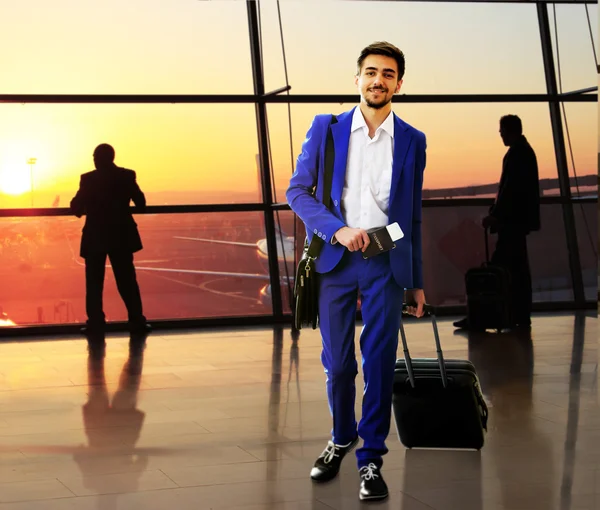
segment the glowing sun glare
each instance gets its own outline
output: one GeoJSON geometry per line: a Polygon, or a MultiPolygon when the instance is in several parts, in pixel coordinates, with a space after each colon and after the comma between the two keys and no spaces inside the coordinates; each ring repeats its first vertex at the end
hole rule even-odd
{"type": "Polygon", "coordinates": [[[30,178],[28,168],[16,168],[6,169],[0,169],[0,191],[6,194],[13,195],[19,195],[27,192],[30,188],[30,178]]]}

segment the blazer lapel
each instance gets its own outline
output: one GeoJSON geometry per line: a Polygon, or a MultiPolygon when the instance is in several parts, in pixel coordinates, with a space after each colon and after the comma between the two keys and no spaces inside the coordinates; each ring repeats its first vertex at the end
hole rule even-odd
{"type": "Polygon", "coordinates": [[[350,133],[354,109],[337,116],[338,122],[331,126],[335,152],[335,157],[332,188],[332,199],[340,201],[345,183],[345,179],[347,164],[348,150],[350,138],[350,133]]]}
{"type": "Polygon", "coordinates": [[[413,137],[407,133],[407,126],[398,116],[394,114],[394,147],[391,188],[390,195],[390,204],[393,202],[408,151],[413,137]]]}

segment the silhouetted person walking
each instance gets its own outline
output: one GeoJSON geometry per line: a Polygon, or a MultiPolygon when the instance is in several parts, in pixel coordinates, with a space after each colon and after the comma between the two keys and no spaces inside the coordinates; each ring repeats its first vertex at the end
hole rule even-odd
{"type": "Polygon", "coordinates": [[[80,255],[85,259],[86,275],[86,310],[88,318],[86,333],[104,330],[105,322],[105,315],[103,311],[103,288],[107,255],[110,260],[119,292],[127,308],[130,328],[133,331],[147,331],[149,327],[143,314],[141,298],[133,261],[133,253],[142,249],[142,242],[130,206],[131,199],[139,210],[143,210],[146,204],[145,197],[138,185],[134,171],[118,167],[114,164],[115,152],[113,147],[107,144],[102,144],[95,148],[93,156],[96,169],[81,176],[79,191],[70,203],[71,209],[77,217],[86,216],[81,242],[80,255]]]}
{"type": "MultiPolygon", "coordinates": [[[[497,233],[498,237],[496,247],[491,259],[492,264],[503,266],[509,270],[511,276],[512,294],[513,326],[527,328],[531,326],[532,286],[527,247],[527,235],[532,231],[540,230],[540,196],[537,159],[534,151],[523,134],[521,119],[515,115],[506,115],[500,119],[500,134],[505,146],[510,147],[504,157],[501,177],[496,199],[482,223],[485,228],[489,228],[491,233],[497,233]]],[[[468,327],[468,319],[463,319],[454,323],[455,327],[468,327]]]]}

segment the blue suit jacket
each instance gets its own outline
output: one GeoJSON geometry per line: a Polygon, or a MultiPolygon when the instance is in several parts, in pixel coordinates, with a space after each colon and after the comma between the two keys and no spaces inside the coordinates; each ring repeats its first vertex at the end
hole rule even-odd
{"type": "MultiPolygon", "coordinates": [[[[324,157],[327,129],[331,118],[329,114],[317,115],[310,126],[286,194],[287,200],[291,208],[304,222],[309,242],[315,234],[325,241],[321,251],[315,262],[316,272],[325,273],[334,269],[341,259],[346,248],[338,243],[331,245],[331,240],[337,230],[345,226],[341,210],[341,199],[344,186],[352,119],[355,108],[337,116],[338,122],[331,126],[335,151],[335,158],[331,196],[331,209],[326,209],[322,202],[322,184],[324,169],[324,157]],[[311,195],[316,184],[317,188],[316,198],[311,195]]],[[[404,234],[403,238],[396,242],[396,248],[390,252],[390,260],[395,280],[403,289],[423,288],[422,263],[421,218],[423,172],[426,165],[426,135],[394,115],[394,152],[388,218],[390,223],[398,222],[404,234]]]]}

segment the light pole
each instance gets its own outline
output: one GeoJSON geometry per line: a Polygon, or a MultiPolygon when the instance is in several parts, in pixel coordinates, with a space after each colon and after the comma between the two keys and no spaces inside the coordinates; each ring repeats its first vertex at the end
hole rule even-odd
{"type": "Polygon", "coordinates": [[[37,158],[29,158],[27,162],[27,163],[30,167],[30,173],[31,193],[31,206],[33,209],[34,203],[34,190],[33,171],[33,167],[35,164],[37,160],[37,158]]]}

